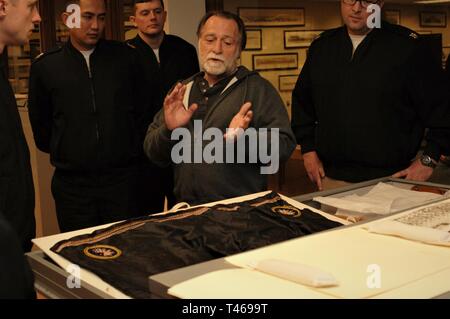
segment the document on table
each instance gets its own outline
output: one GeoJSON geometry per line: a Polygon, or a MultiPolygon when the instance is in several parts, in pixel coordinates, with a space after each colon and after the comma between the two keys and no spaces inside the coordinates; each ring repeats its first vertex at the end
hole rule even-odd
{"type": "Polygon", "coordinates": [[[337,215],[348,215],[352,213],[375,214],[389,214],[410,208],[449,196],[449,191],[444,195],[440,195],[432,193],[409,190],[397,187],[384,183],[379,183],[366,194],[361,196],[359,195],[351,195],[340,198],[328,197],[317,197],[313,200],[332,207],[338,208],[337,215]]]}

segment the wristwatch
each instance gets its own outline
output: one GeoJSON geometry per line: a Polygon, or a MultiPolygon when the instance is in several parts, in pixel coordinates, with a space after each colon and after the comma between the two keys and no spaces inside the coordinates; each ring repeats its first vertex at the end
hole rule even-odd
{"type": "Polygon", "coordinates": [[[434,169],[437,165],[435,161],[428,155],[423,155],[420,157],[420,161],[422,165],[433,168],[434,169]]]}

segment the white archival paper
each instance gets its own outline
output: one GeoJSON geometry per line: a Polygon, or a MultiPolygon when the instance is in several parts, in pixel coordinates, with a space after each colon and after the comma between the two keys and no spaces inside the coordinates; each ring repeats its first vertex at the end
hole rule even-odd
{"type": "Polygon", "coordinates": [[[338,282],[334,276],[330,273],[326,272],[319,268],[299,263],[276,259],[266,259],[258,262],[249,263],[249,266],[255,270],[281,278],[294,282],[313,287],[318,287],[316,288],[337,286],[338,282]]]}
{"type": "Polygon", "coordinates": [[[450,201],[443,202],[413,210],[413,211],[395,218],[389,219],[385,219],[367,225],[366,229],[370,232],[388,235],[393,235],[412,240],[430,244],[450,246],[450,201]]]}
{"type": "MultiPolygon", "coordinates": [[[[233,256],[227,257],[227,261],[240,268],[238,269],[217,271],[196,277],[172,287],[168,293],[181,298],[349,298],[371,298],[395,291],[423,279],[424,287],[416,292],[419,298],[429,298],[450,291],[450,276],[445,270],[450,269],[450,249],[446,247],[426,245],[390,236],[382,236],[370,233],[360,227],[351,227],[296,239],[233,256]],[[249,263],[262,261],[268,259],[276,259],[309,265],[330,273],[338,280],[339,286],[323,288],[315,288],[248,268],[249,263]],[[439,290],[426,288],[428,283],[427,277],[448,283],[440,286],[439,290]],[[379,282],[372,279],[377,277],[378,270],[379,282]],[[442,276],[433,276],[442,272],[442,276]]],[[[397,297],[404,296],[400,292],[397,297]]]]}
{"type": "Polygon", "coordinates": [[[341,198],[325,197],[317,197],[313,200],[332,207],[338,208],[337,215],[351,215],[351,213],[376,214],[389,214],[410,208],[449,196],[449,191],[446,195],[441,195],[425,192],[421,192],[404,189],[384,183],[379,183],[366,194],[362,196],[354,195],[345,196],[341,198]]]}

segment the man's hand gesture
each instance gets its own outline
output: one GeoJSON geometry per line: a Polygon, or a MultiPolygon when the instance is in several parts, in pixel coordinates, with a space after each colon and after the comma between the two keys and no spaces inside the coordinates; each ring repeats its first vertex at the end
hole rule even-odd
{"type": "Polygon", "coordinates": [[[179,82],[175,87],[170,94],[167,95],[164,101],[164,111],[165,121],[167,128],[171,131],[177,128],[182,127],[188,124],[199,105],[193,103],[187,110],[183,102],[183,98],[187,87],[179,82]]]}
{"type": "Polygon", "coordinates": [[[248,102],[241,106],[241,110],[235,115],[230,123],[224,138],[228,140],[233,140],[239,137],[239,135],[243,133],[249,126],[253,118],[253,112],[251,111],[252,103],[248,102]]]}

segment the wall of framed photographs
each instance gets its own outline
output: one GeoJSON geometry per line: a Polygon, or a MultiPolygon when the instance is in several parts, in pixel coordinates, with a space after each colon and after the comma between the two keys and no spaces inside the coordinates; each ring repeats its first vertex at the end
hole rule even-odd
{"type": "MultiPolygon", "coordinates": [[[[291,113],[292,91],[301,70],[304,64],[310,43],[325,30],[340,26],[342,22],[340,15],[340,1],[308,1],[286,0],[224,0],[224,9],[238,14],[244,20],[248,34],[248,43],[247,48],[242,54],[240,63],[250,69],[259,71],[261,75],[271,82],[280,94],[287,108],[289,114],[291,113]]],[[[386,19],[394,23],[398,23],[423,34],[441,33],[443,37],[443,61],[450,52],[450,29],[447,23],[447,17],[450,17],[450,6],[446,5],[395,4],[395,1],[387,1],[384,10],[386,19]]]]}

